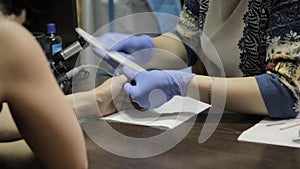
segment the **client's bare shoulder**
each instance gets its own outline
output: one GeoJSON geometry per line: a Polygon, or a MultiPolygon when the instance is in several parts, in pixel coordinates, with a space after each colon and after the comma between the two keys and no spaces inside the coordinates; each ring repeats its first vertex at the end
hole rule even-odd
{"type": "Polygon", "coordinates": [[[42,49],[31,33],[23,26],[16,22],[0,17],[0,53],[1,57],[0,58],[2,63],[5,62],[5,65],[12,64],[9,66],[16,66],[16,64],[22,68],[23,66],[34,65],[36,66],[42,64],[47,64],[46,58],[42,49]]]}
{"type": "MultiPolygon", "coordinates": [[[[10,56],[22,56],[26,54],[25,50],[26,51],[32,49],[27,47],[31,46],[34,42],[35,44],[34,39],[30,32],[28,32],[26,28],[16,22],[13,21],[2,17],[0,17],[0,35],[1,39],[0,42],[1,58],[4,58],[10,56]],[[18,54],[23,54],[21,55],[18,54]]],[[[13,58],[9,57],[8,59],[15,59],[17,58],[13,58]]]]}
{"type": "MultiPolygon", "coordinates": [[[[0,16],[0,82],[0,89],[12,88],[21,83],[17,82],[26,82],[33,81],[36,76],[46,75],[48,78],[51,73],[49,69],[48,63],[43,51],[38,43],[34,38],[30,32],[24,27],[16,22],[6,19],[0,16]]],[[[0,93],[1,96],[1,90],[0,93]]]]}

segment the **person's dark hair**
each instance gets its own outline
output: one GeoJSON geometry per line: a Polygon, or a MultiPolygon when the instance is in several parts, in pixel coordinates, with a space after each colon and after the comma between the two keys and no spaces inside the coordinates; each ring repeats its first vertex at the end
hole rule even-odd
{"type": "Polygon", "coordinates": [[[19,16],[21,14],[22,10],[25,10],[26,8],[26,1],[24,0],[0,0],[0,11],[5,15],[10,15],[15,14],[13,15],[19,16]]]}

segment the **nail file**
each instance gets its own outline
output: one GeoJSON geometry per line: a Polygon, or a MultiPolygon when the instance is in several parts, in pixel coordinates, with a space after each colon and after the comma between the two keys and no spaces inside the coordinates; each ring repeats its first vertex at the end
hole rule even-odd
{"type": "Polygon", "coordinates": [[[79,28],[75,28],[75,31],[83,38],[92,45],[103,51],[105,53],[112,59],[117,62],[121,64],[122,65],[127,66],[134,70],[134,71],[139,72],[146,71],[145,69],[126,57],[115,51],[108,51],[105,47],[103,43],[102,43],[97,39],[93,36],[84,31],[83,29],[79,28]]]}

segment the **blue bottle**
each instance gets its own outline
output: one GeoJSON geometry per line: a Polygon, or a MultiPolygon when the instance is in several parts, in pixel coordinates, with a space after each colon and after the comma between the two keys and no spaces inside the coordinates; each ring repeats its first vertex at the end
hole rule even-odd
{"type": "Polygon", "coordinates": [[[52,58],[56,53],[61,51],[62,49],[62,39],[58,34],[57,36],[56,29],[56,25],[53,23],[48,23],[47,26],[47,31],[45,41],[45,52],[48,59],[52,58]]]}

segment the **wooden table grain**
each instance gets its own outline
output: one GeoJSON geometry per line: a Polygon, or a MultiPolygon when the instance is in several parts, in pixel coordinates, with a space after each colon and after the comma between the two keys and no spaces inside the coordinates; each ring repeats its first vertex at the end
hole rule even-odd
{"type": "MultiPolygon", "coordinates": [[[[207,115],[208,110],[196,116],[196,121],[187,136],[178,144],[167,152],[152,157],[144,158],[128,158],[119,156],[111,153],[103,149],[92,141],[86,133],[85,135],[89,164],[89,169],[296,169],[300,167],[300,149],[288,147],[237,141],[237,139],[241,133],[255,124],[264,118],[263,116],[248,115],[237,113],[225,112],[218,126],[210,138],[202,144],[198,142],[199,135],[203,128],[207,115]]],[[[13,145],[6,144],[2,145],[0,143],[0,148],[5,148],[12,149],[11,154],[2,154],[0,151],[0,169],[17,169],[21,168],[32,169],[41,169],[34,157],[29,150],[20,152],[18,148],[13,145]]],[[[164,131],[156,128],[154,128],[120,123],[110,122],[110,125],[119,132],[127,136],[145,138],[157,135],[164,131]]],[[[154,149],[165,143],[153,142],[154,149]]]]}
{"type": "MultiPolygon", "coordinates": [[[[127,158],[115,155],[105,150],[98,146],[87,136],[86,137],[89,161],[91,169],[166,169],[232,169],[265,169],[269,168],[276,169],[294,169],[300,167],[300,149],[287,147],[237,141],[238,136],[245,130],[251,127],[265,117],[228,112],[224,112],[221,121],[215,131],[209,139],[203,143],[198,142],[199,135],[201,131],[207,116],[207,111],[198,115],[196,122],[191,130],[185,138],[171,150],[159,155],[147,158],[127,158]]],[[[118,123],[109,123],[112,127],[121,133],[127,135],[134,137],[142,137],[153,136],[164,131],[154,128],[118,123]]]]}

